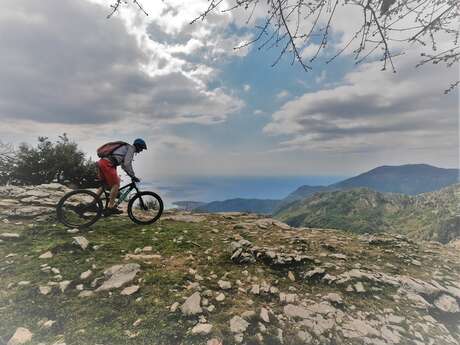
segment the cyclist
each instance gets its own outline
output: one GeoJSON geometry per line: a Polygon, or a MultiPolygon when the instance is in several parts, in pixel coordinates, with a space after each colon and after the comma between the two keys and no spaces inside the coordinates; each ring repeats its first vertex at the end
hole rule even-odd
{"type": "MultiPolygon", "coordinates": [[[[100,159],[97,163],[100,178],[105,184],[111,188],[108,206],[107,210],[105,212],[106,215],[123,213],[123,211],[115,207],[115,202],[120,186],[120,179],[117,173],[117,166],[120,165],[127,174],[135,182],[141,181],[136,177],[132,167],[132,163],[134,155],[147,149],[146,143],[143,139],[139,138],[134,140],[132,145],[125,143],[117,148],[106,157],[100,159]]],[[[104,188],[100,187],[96,193],[99,197],[102,193],[104,188]]]]}

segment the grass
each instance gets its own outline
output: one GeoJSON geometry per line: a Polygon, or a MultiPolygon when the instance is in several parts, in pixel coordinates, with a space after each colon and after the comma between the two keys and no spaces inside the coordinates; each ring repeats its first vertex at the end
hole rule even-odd
{"type": "MultiPolygon", "coordinates": [[[[360,241],[358,235],[332,230],[309,230],[301,233],[302,240],[292,242],[292,237],[300,235],[298,231],[285,231],[272,227],[266,230],[252,226],[246,229],[234,226],[249,219],[243,217],[228,218],[208,214],[206,222],[196,223],[162,220],[151,226],[134,225],[127,217],[114,217],[100,220],[91,229],[70,235],[65,227],[51,222],[36,224],[0,224],[0,232],[17,232],[21,234],[20,239],[4,241],[0,246],[0,345],[4,345],[17,327],[26,327],[34,333],[32,344],[44,343],[51,344],[63,336],[67,345],[98,344],[122,344],[189,345],[202,344],[210,337],[194,336],[189,331],[197,321],[197,317],[183,317],[180,312],[172,313],[168,310],[174,302],[181,302],[195,291],[187,288],[195,280],[191,268],[204,278],[200,283],[202,291],[211,290],[214,295],[208,301],[217,308],[213,313],[203,312],[213,327],[212,335],[230,342],[233,337],[228,328],[230,318],[249,310],[260,312],[260,307],[265,306],[280,314],[284,311],[277,294],[254,295],[238,291],[236,280],[241,280],[246,288],[264,281],[286,293],[293,286],[298,295],[318,303],[328,292],[342,292],[344,303],[340,308],[346,313],[352,314],[351,306],[373,313],[381,311],[394,303],[390,296],[395,293],[395,288],[384,285],[382,291],[370,292],[371,283],[363,281],[368,292],[364,294],[345,292],[346,284],[340,286],[302,279],[303,273],[317,266],[328,264],[327,273],[337,275],[351,269],[359,262],[364,269],[378,263],[387,273],[408,275],[429,280],[432,267],[447,275],[446,263],[458,277],[458,261],[452,256],[425,253],[416,243],[404,243],[397,251],[408,260],[414,257],[422,261],[422,268],[405,262],[394,254],[392,245],[369,245],[360,241]],[[122,296],[119,289],[112,292],[97,293],[94,297],[80,298],[76,285],[84,284],[85,289],[93,289],[89,285],[93,279],[102,276],[104,270],[114,264],[125,263],[124,256],[150,245],[153,251],[143,254],[160,254],[161,260],[138,261],[142,271],[134,281],[141,289],[131,296],[122,296]],[[316,261],[290,267],[271,267],[260,262],[250,265],[237,265],[231,262],[229,252],[230,243],[241,236],[259,246],[281,248],[286,254],[302,247],[307,255],[312,255],[316,261]],[[52,274],[39,270],[44,263],[59,270],[63,280],[73,281],[64,294],[56,286],[48,296],[40,295],[38,287],[54,280],[52,274]],[[215,302],[215,296],[221,291],[216,284],[220,278],[232,281],[232,289],[224,292],[227,298],[222,302],[215,302]],[[83,250],[72,244],[72,236],[86,236],[90,243],[89,249],[83,250]],[[40,328],[38,322],[45,319],[58,321],[49,329],[40,328]],[[92,277],[83,281],[79,274],[89,269],[93,271],[92,277]],[[346,254],[347,260],[337,260],[327,255],[334,253],[346,254]],[[50,259],[42,260],[37,257],[48,250],[55,255],[50,259]],[[290,269],[297,279],[293,282],[287,278],[290,269]],[[255,280],[247,282],[243,269],[255,280]],[[19,281],[31,281],[30,285],[18,286],[19,281]],[[385,268],[384,263],[393,263],[397,268],[385,268]],[[374,295],[380,296],[381,300],[374,299],[374,295]],[[133,325],[140,318],[140,325],[133,325]]],[[[297,344],[296,329],[287,325],[283,327],[274,318],[264,339],[264,344],[279,344],[276,332],[277,326],[284,329],[285,344],[297,344]]],[[[245,341],[249,344],[257,344],[257,318],[251,322],[245,341]]],[[[401,311],[411,307],[400,303],[401,311]]]]}

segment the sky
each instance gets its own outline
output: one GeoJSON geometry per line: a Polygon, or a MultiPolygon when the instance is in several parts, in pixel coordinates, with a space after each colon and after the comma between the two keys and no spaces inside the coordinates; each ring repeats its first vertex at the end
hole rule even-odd
{"type": "MultiPolygon", "coordinates": [[[[272,67],[279,53],[277,48],[259,50],[257,45],[233,49],[257,35],[253,22],[247,25],[245,13],[216,11],[203,21],[189,23],[207,7],[207,0],[186,1],[168,0],[143,3],[148,17],[132,6],[125,6],[108,20],[111,0],[3,0],[0,15],[0,139],[16,145],[22,142],[34,143],[39,135],[54,139],[64,131],[90,156],[95,157],[96,148],[105,142],[113,140],[131,141],[139,136],[146,140],[149,150],[136,157],[135,166],[138,175],[146,180],[165,176],[349,176],[383,165],[426,163],[444,167],[457,167],[459,160],[458,89],[445,96],[443,92],[459,76],[458,66],[428,65],[415,68],[420,59],[420,47],[408,47],[395,61],[397,72],[381,71],[382,63],[372,54],[366,62],[356,65],[350,52],[346,52],[330,64],[326,64],[327,56],[317,59],[312,71],[306,72],[288,56],[272,67]]],[[[346,8],[339,11],[326,52],[333,53],[355,29],[350,24],[356,13],[346,8]]],[[[301,55],[308,60],[318,46],[313,43],[302,49],[301,55]]],[[[252,19],[256,23],[265,15],[262,8],[252,19]]]]}

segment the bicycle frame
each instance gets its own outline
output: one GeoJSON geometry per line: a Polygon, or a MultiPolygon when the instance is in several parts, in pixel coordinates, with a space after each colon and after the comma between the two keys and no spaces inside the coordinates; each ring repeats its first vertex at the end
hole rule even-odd
{"type": "MultiPolygon", "coordinates": [[[[139,190],[135,182],[131,182],[131,183],[124,186],[119,189],[119,194],[121,197],[117,199],[116,204],[115,202],[115,207],[118,207],[122,202],[126,200],[126,199],[133,190],[136,190],[136,193],[139,193],[139,190]]],[[[106,199],[106,203],[105,208],[107,208],[109,200],[110,195],[110,191],[109,191],[104,187],[103,191],[105,195],[106,199]]],[[[142,199],[141,198],[142,207],[144,207],[142,199]]]]}

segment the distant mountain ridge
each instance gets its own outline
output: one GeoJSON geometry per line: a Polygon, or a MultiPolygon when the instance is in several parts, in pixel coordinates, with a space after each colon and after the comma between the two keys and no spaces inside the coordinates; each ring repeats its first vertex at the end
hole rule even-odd
{"type": "Polygon", "coordinates": [[[400,193],[410,195],[416,195],[422,193],[434,191],[459,182],[460,169],[452,169],[440,168],[425,164],[409,164],[398,166],[381,166],[351,178],[326,186],[311,186],[305,185],[300,187],[283,199],[280,204],[279,209],[294,201],[306,198],[317,192],[338,190],[362,187],[369,188],[376,191],[381,192],[400,193]]]}
{"type": "Polygon", "coordinates": [[[428,240],[434,240],[444,243],[460,237],[460,184],[456,184],[434,192],[424,193],[414,196],[395,193],[382,193],[366,188],[359,188],[318,193],[308,198],[294,202],[287,207],[274,214],[275,218],[297,227],[316,227],[348,230],[358,233],[370,233],[383,231],[407,235],[413,238],[428,240]]]}
{"type": "Polygon", "coordinates": [[[410,164],[398,166],[381,166],[359,175],[329,186],[329,188],[342,189],[361,187],[366,187],[379,192],[387,192],[400,193],[410,195],[416,195],[422,193],[434,191],[459,182],[459,176],[460,170],[440,168],[425,164],[410,164]]]}
{"type": "Polygon", "coordinates": [[[361,174],[327,186],[314,186],[304,185],[298,188],[283,199],[279,200],[248,199],[242,198],[231,199],[222,201],[216,201],[202,205],[193,209],[193,211],[206,212],[220,212],[227,211],[250,212],[265,214],[276,213],[280,212],[294,202],[310,197],[316,193],[321,192],[335,191],[361,187],[368,188],[378,192],[393,193],[400,193],[408,195],[416,195],[422,193],[434,191],[459,182],[460,169],[454,169],[439,168],[426,164],[408,164],[399,166],[381,166],[361,174]]]}

